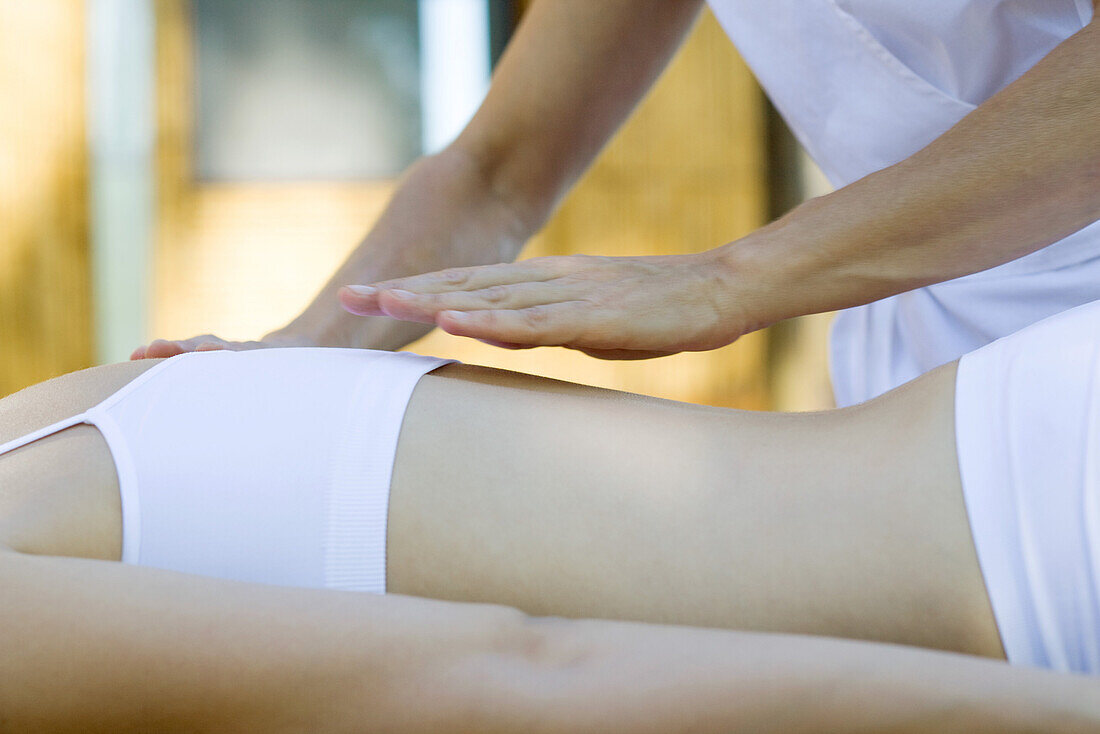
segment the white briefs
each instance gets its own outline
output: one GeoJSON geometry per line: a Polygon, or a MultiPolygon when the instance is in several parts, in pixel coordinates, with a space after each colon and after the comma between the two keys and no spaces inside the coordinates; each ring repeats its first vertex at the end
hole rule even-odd
{"type": "Polygon", "coordinates": [[[956,436],[964,494],[977,553],[1006,653],[1012,663],[1100,675],[1100,302],[1094,302],[1051,317],[962,357],[956,383],[956,436]]]}
{"type": "Polygon", "coordinates": [[[405,409],[420,376],[448,361],[414,354],[364,350],[309,348],[183,354],[156,365],[93,409],[0,447],[0,454],[77,423],[94,424],[106,439],[117,467],[123,519],[122,562],[229,579],[289,586],[384,592],[386,575],[386,525],[392,467],[405,409]]]}

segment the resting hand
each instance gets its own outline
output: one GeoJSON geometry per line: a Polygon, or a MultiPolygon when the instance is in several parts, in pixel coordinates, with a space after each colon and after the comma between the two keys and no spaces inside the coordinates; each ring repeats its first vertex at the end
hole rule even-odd
{"type": "Polygon", "coordinates": [[[566,256],[537,258],[516,263],[452,269],[343,289],[338,293],[345,310],[362,315],[385,315],[398,319],[435,324],[451,334],[472,337],[494,345],[513,349],[540,346],[564,346],[606,359],[636,359],[663,356],[683,351],[702,351],[724,346],[750,330],[732,289],[730,269],[719,250],[690,255],[643,257],[566,256]]]}
{"type": "Polygon", "coordinates": [[[169,340],[157,339],[146,345],[140,346],[134,350],[130,357],[131,360],[173,357],[186,352],[223,350],[240,351],[264,348],[283,347],[312,346],[309,340],[301,337],[294,338],[269,335],[258,341],[227,341],[211,334],[207,334],[183,340],[169,340]]]}

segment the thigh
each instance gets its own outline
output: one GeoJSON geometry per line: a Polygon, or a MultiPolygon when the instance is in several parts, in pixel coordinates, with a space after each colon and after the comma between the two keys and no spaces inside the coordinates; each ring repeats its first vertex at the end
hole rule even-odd
{"type": "Polygon", "coordinates": [[[867,638],[1001,656],[1001,647],[971,538],[958,473],[953,421],[954,369],[952,364],[870,403],[841,411],[792,415],[750,413],[686,405],[466,366],[447,367],[423,379],[408,408],[395,464],[388,541],[390,590],[447,599],[511,604],[533,614],[615,618],[867,638]]]}

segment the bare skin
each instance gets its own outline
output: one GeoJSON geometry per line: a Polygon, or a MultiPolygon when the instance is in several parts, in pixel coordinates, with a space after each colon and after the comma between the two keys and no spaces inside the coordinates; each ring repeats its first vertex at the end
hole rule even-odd
{"type": "MultiPolygon", "coordinates": [[[[355,312],[436,324],[448,332],[515,347],[561,345],[606,358],[637,358],[722,347],[745,333],[794,316],[846,308],[994,267],[1055,242],[1100,219],[1100,127],[1095,124],[1100,96],[1100,22],[1094,22],[1064,42],[1011,85],[996,94],[927,147],[903,161],[803,205],[784,218],[737,241],[695,255],[668,257],[592,257],[542,258],[518,263],[457,269],[372,283],[372,288],[340,291],[344,306],[355,312]]],[[[522,178],[516,189],[528,191],[522,178]]]]}
{"type": "Polygon", "coordinates": [[[94,560],[27,555],[0,548],[0,681],[0,732],[98,733],[148,732],[227,733],[469,732],[531,734],[702,734],[747,731],[763,734],[863,734],[1086,733],[1100,729],[1100,684],[1094,679],[1023,669],[966,656],[871,643],[608,622],[530,619],[512,609],[409,598],[246,584],[94,560]]]}
{"type": "MultiPolygon", "coordinates": [[[[865,406],[819,414],[760,414],[693,406],[471,366],[444,366],[420,380],[405,416],[394,469],[388,541],[389,590],[448,600],[507,604],[531,614],[607,618],[861,638],[1002,657],[1002,651],[973,548],[959,484],[953,434],[953,365],[865,406]]],[[[121,555],[121,519],[117,480],[110,454],[95,428],[79,425],[0,458],[0,538],[20,552],[117,560],[121,555]]],[[[28,389],[0,402],[0,442],[89,408],[153,364],[140,362],[88,370],[28,389]]]]}
{"type": "MultiPolygon", "coordinates": [[[[1100,727],[1097,680],[1010,667],[1000,662],[880,643],[612,622],[535,618],[500,606],[246,584],[120,564],[118,489],[110,458],[95,428],[75,427],[0,458],[0,731],[327,732],[830,732],[1091,732],[1100,727]]],[[[857,409],[802,416],[760,415],[689,406],[474,367],[448,366],[421,379],[403,425],[394,478],[390,547],[391,587],[459,599],[496,597],[540,615],[549,610],[770,628],[803,628],[1001,655],[959,500],[951,435],[952,365],[857,409]],[[481,471],[503,455],[505,470],[481,471]]],[[[153,365],[146,362],[98,368],[57,379],[0,401],[0,442],[95,404],[153,365]]]]}

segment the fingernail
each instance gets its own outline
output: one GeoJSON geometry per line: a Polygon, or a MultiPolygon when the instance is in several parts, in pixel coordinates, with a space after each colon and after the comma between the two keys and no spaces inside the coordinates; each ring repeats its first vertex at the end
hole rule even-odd
{"type": "Polygon", "coordinates": [[[466,312],[450,310],[441,313],[441,316],[444,316],[454,321],[462,322],[469,320],[469,314],[466,312]]]}
{"type": "Polygon", "coordinates": [[[399,290],[390,290],[389,293],[392,296],[399,299],[408,299],[415,298],[417,294],[404,290],[397,289],[399,290]]]}
{"type": "Polygon", "coordinates": [[[378,290],[375,288],[370,286],[360,285],[347,285],[346,288],[350,291],[357,295],[364,296],[369,296],[374,294],[378,290]]]}

